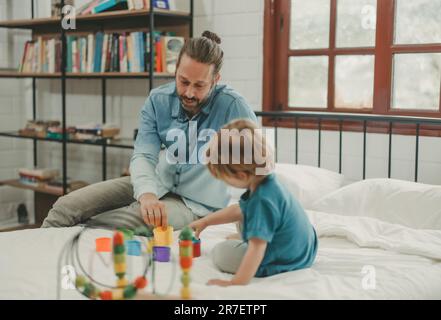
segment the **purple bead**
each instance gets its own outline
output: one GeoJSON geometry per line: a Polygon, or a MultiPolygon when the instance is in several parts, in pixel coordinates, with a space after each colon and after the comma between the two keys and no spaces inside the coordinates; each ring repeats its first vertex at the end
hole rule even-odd
{"type": "Polygon", "coordinates": [[[170,247],[153,246],[153,256],[155,261],[162,262],[169,262],[170,260],[170,247]]]}

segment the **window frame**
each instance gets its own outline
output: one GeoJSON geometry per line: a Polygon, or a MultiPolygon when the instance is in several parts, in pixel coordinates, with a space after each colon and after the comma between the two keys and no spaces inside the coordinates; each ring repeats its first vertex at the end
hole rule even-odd
{"type": "Polygon", "coordinates": [[[441,43],[427,44],[394,44],[395,8],[396,0],[377,0],[377,11],[375,47],[336,48],[337,0],[330,0],[330,31],[329,48],[321,49],[299,49],[293,50],[289,49],[290,37],[291,0],[265,0],[264,21],[263,109],[263,111],[309,111],[353,113],[441,118],[441,92],[438,110],[397,109],[391,108],[392,98],[392,91],[393,55],[401,53],[441,53],[441,43]],[[335,61],[337,55],[362,55],[365,54],[374,55],[373,108],[362,109],[358,108],[336,108],[334,104],[335,82],[335,61]],[[290,56],[315,56],[313,55],[328,56],[328,99],[326,108],[312,108],[288,107],[289,60],[290,56]]]}

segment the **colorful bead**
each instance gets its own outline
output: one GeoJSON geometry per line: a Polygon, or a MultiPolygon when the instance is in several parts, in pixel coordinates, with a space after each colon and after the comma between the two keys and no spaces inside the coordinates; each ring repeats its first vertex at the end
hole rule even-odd
{"type": "Polygon", "coordinates": [[[117,283],[116,286],[120,288],[125,287],[128,283],[127,279],[125,278],[119,278],[121,279],[117,279],[117,283]]]}
{"type": "Polygon", "coordinates": [[[125,249],[124,245],[118,245],[114,246],[114,247],[113,251],[115,255],[119,254],[123,254],[125,253],[125,249]]]}
{"type": "Polygon", "coordinates": [[[119,255],[114,255],[113,258],[115,264],[117,264],[124,263],[125,261],[125,255],[123,255],[117,254],[119,255]]]}
{"type": "Polygon", "coordinates": [[[114,264],[114,269],[116,273],[125,273],[126,269],[126,264],[124,263],[116,263],[118,264],[114,264]]]}
{"type": "Polygon", "coordinates": [[[191,278],[188,272],[186,272],[182,274],[181,279],[181,283],[186,287],[188,287],[191,281],[191,278]]]}
{"type": "Polygon", "coordinates": [[[182,229],[182,230],[179,237],[180,240],[192,240],[193,236],[193,232],[192,229],[187,226],[182,229]]]}
{"type": "Polygon", "coordinates": [[[191,292],[189,287],[182,287],[181,290],[181,297],[184,299],[190,299],[191,297],[191,292]]]}
{"type": "Polygon", "coordinates": [[[103,300],[112,300],[112,292],[110,291],[104,291],[100,293],[100,299],[103,300]]]}
{"type": "Polygon", "coordinates": [[[181,268],[185,269],[189,269],[192,265],[192,258],[191,256],[189,257],[180,257],[180,262],[181,268]]]}
{"type": "Polygon", "coordinates": [[[123,300],[124,298],[124,290],[122,289],[114,289],[112,292],[112,296],[113,300],[123,300]]]}
{"type": "Polygon", "coordinates": [[[193,252],[192,254],[193,249],[192,251],[192,246],[186,246],[180,245],[180,249],[179,254],[180,256],[184,256],[187,257],[192,256],[193,252]]]}
{"type": "Polygon", "coordinates": [[[86,283],[86,278],[83,276],[77,276],[75,280],[75,284],[76,288],[80,288],[84,287],[84,286],[86,283]]]}
{"type": "Polygon", "coordinates": [[[115,232],[113,239],[113,245],[115,246],[120,245],[124,245],[124,235],[120,232],[115,232]]]}
{"type": "Polygon", "coordinates": [[[98,293],[97,290],[94,285],[90,283],[86,283],[84,286],[83,294],[88,297],[93,299],[97,297],[98,293]]]}
{"type": "Polygon", "coordinates": [[[139,277],[135,280],[134,284],[137,289],[142,289],[146,287],[148,283],[147,279],[144,277],[139,277]]]}
{"type": "Polygon", "coordinates": [[[136,287],[132,285],[128,285],[124,290],[124,294],[123,292],[124,298],[129,299],[133,298],[136,295],[137,289],[136,287]]]}

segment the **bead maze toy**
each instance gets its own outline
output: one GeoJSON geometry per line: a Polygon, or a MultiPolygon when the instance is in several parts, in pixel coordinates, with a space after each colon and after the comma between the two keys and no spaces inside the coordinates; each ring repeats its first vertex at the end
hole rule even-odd
{"type": "MultiPolygon", "coordinates": [[[[175,264],[171,259],[171,246],[173,242],[173,227],[164,228],[160,227],[153,230],[153,239],[150,232],[143,230],[114,230],[113,238],[95,238],[95,252],[99,254],[104,252],[111,253],[113,262],[113,268],[116,278],[115,285],[104,284],[94,279],[85,269],[79,257],[79,243],[82,235],[90,228],[86,226],[65,245],[59,260],[59,268],[64,257],[66,265],[72,265],[77,275],[74,282],[76,290],[89,299],[98,300],[119,300],[136,298],[137,295],[147,299],[173,298],[168,294],[174,281],[175,269],[173,271],[168,293],[158,295],[155,291],[155,262],[172,262],[174,268],[175,264]],[[130,282],[127,278],[127,256],[144,256],[145,264],[143,272],[130,282]],[[148,270],[152,271],[151,283],[153,288],[152,295],[138,292],[148,286],[148,270]],[[146,240],[140,241],[133,238],[150,235],[146,240]],[[144,243],[145,250],[141,247],[144,243]]],[[[179,261],[182,272],[181,279],[182,286],[181,291],[181,299],[191,299],[190,285],[191,281],[190,274],[193,256],[197,252],[198,244],[200,256],[200,240],[194,239],[192,229],[185,227],[179,234],[179,261]]],[[[58,299],[60,296],[60,289],[57,284],[58,299]]]]}

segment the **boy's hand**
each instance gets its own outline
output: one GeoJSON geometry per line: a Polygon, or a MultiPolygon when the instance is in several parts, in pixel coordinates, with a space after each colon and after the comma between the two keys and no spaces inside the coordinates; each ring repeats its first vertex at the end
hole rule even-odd
{"type": "Polygon", "coordinates": [[[193,229],[195,232],[195,237],[199,239],[199,236],[202,231],[207,227],[207,225],[204,220],[203,218],[198,220],[197,220],[189,224],[189,227],[193,229]]]}
{"type": "Polygon", "coordinates": [[[218,279],[212,279],[207,282],[207,285],[215,285],[225,287],[233,285],[231,281],[224,280],[218,279]]]}
{"type": "Polygon", "coordinates": [[[168,226],[167,215],[164,203],[159,200],[155,194],[146,193],[139,198],[141,215],[144,221],[147,225],[151,225],[155,227],[160,227],[158,226],[166,227],[168,226]]]}

